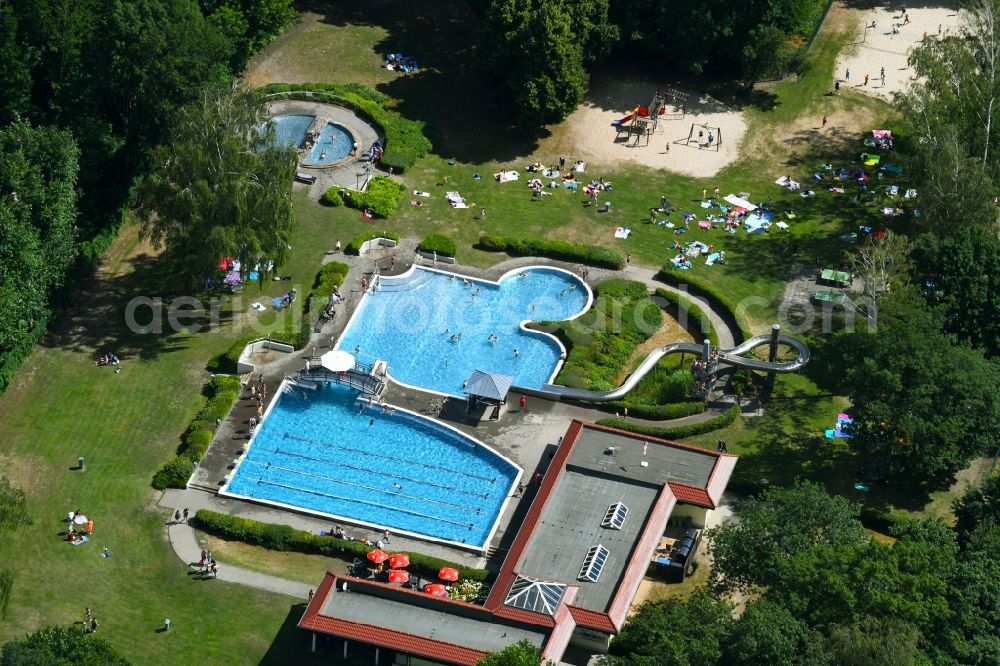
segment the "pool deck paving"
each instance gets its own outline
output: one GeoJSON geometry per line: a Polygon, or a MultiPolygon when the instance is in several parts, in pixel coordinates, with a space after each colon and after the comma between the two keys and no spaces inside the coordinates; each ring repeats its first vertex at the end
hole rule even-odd
{"type": "MultiPolygon", "coordinates": [[[[489,557],[443,544],[392,535],[391,550],[419,552],[469,566],[498,567],[533,497],[534,485],[528,482],[544,470],[572,419],[592,421],[612,415],[608,412],[569,403],[529,397],[525,410],[519,410],[513,397],[499,421],[468,422],[464,400],[449,399],[440,414],[430,414],[430,402],[440,396],[390,383],[385,395],[388,403],[439,419],[500,452],[523,468],[524,497],[514,496],[506,505],[489,548],[489,557]]],[[[331,520],[216,494],[248,436],[248,420],[256,413],[256,402],[245,392],[218,428],[212,444],[185,490],[167,490],[159,502],[166,509],[212,510],[271,523],[284,524],[315,533],[332,528],[331,520]]],[[[393,255],[397,257],[393,274],[408,270],[411,258],[423,265],[433,265],[415,254],[415,241],[404,240],[397,248],[381,248],[361,258],[329,253],[324,261],[342,261],[351,267],[340,292],[347,296],[334,321],[317,326],[307,349],[284,356],[259,368],[269,389],[265,408],[273,400],[282,378],[303,368],[305,356],[331,350],[360,299],[360,280],[378,265],[386,274],[393,255]]],[[[733,346],[733,336],[725,320],[705,300],[655,280],[655,270],[633,265],[626,272],[590,268],[591,285],[615,276],[642,281],[651,287],[680,292],[707,312],[724,348],[733,346]]],[[[537,258],[519,258],[503,261],[485,270],[456,265],[437,265],[457,273],[495,280],[508,271],[531,265],[557,266],[575,273],[577,265],[537,258]]],[[[218,578],[302,597],[303,585],[287,581],[223,565],[218,578]]],[[[199,560],[200,550],[190,527],[183,524],[168,527],[176,553],[187,563],[199,560]]],[[[731,398],[719,396],[704,413],[664,422],[629,420],[654,425],[681,425],[695,423],[717,416],[734,403],[731,398]]],[[[346,526],[347,532],[357,537],[379,538],[375,529],[346,526]]]]}

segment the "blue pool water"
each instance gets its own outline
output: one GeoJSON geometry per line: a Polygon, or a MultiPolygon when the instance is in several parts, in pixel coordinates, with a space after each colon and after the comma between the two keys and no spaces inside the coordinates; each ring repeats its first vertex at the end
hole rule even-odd
{"type": "Polygon", "coordinates": [[[519,475],[519,469],[482,444],[426,418],[397,410],[389,416],[378,407],[364,407],[359,415],[355,391],[335,385],[312,391],[290,391],[282,393],[255,435],[245,459],[223,492],[257,500],[283,503],[338,518],[371,525],[380,530],[407,532],[480,548],[489,539],[500,512],[519,475]]]}
{"type": "Polygon", "coordinates": [[[451,395],[462,396],[463,383],[475,369],[514,376],[514,386],[540,388],[549,381],[559,362],[562,349],[554,339],[546,335],[522,331],[519,325],[523,320],[555,321],[571,318],[581,313],[589,305],[590,289],[577,277],[564,271],[544,268],[528,268],[524,279],[514,272],[498,283],[474,280],[467,286],[461,276],[416,267],[407,275],[381,279],[377,290],[364,297],[354,317],[338,343],[338,348],[351,352],[360,347],[360,360],[382,359],[388,363],[389,374],[399,382],[451,395]],[[488,341],[490,335],[498,336],[497,343],[488,341]],[[453,342],[451,336],[459,334],[461,339],[453,342]]]}
{"type": "MultiPolygon", "coordinates": [[[[333,163],[349,155],[353,147],[353,140],[350,134],[341,127],[333,123],[327,123],[307,155],[303,160],[304,164],[321,165],[333,163]]],[[[316,118],[312,115],[300,114],[289,114],[272,118],[275,128],[276,140],[279,145],[287,145],[297,150],[302,147],[307,131],[316,118]]]]}

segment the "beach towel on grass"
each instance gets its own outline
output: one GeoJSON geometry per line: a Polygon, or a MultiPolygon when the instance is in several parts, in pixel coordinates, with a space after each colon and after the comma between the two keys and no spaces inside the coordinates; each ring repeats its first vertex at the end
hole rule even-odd
{"type": "Polygon", "coordinates": [[[630,229],[622,227],[614,227],[614,237],[618,239],[627,239],[631,233],[630,229]]]}
{"type": "Polygon", "coordinates": [[[413,190],[413,195],[428,198],[432,195],[428,192],[416,190],[413,190]]]}
{"type": "Polygon", "coordinates": [[[255,302],[250,306],[254,309],[260,312],[264,311],[267,309],[265,305],[260,303],[255,302]]]}
{"type": "Polygon", "coordinates": [[[711,227],[711,223],[708,221],[699,221],[698,226],[702,229],[708,229],[711,227]]]}
{"type": "Polygon", "coordinates": [[[917,190],[912,188],[908,189],[907,188],[906,194],[905,192],[904,197],[908,199],[917,197],[917,190]]]}
{"type": "Polygon", "coordinates": [[[758,207],[748,201],[733,194],[729,194],[723,199],[733,205],[744,208],[748,211],[753,211],[758,207]]]}
{"type": "Polygon", "coordinates": [[[706,258],[705,264],[710,266],[714,265],[715,261],[719,259],[721,253],[715,252],[711,254],[706,258]]]}
{"type": "Polygon", "coordinates": [[[701,208],[707,209],[712,207],[714,203],[710,200],[708,201],[704,201],[700,203],[701,208]]]}

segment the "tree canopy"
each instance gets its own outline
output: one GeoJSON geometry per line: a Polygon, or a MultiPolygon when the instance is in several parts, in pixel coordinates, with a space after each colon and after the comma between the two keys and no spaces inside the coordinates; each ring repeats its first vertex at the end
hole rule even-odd
{"type": "Polygon", "coordinates": [[[1000,440],[1000,395],[1000,376],[995,363],[985,358],[982,351],[958,344],[942,330],[946,324],[939,309],[928,309],[919,297],[906,293],[888,301],[880,307],[877,331],[865,330],[846,334],[843,340],[846,391],[854,406],[854,444],[874,458],[884,461],[895,475],[904,475],[912,483],[946,484],[951,475],[1000,440]]]}
{"type": "Polygon", "coordinates": [[[512,645],[499,652],[491,653],[477,662],[477,666],[550,666],[553,662],[543,659],[541,649],[525,639],[512,645]]]}
{"type": "Polygon", "coordinates": [[[892,544],[869,539],[857,518],[857,507],[842,498],[830,497],[816,484],[800,483],[789,489],[770,489],[737,505],[736,518],[707,533],[714,561],[712,595],[700,590],[685,602],[677,599],[646,604],[630,617],[621,633],[612,641],[608,664],[660,664],[667,654],[672,664],[800,664],[909,665],[994,663],[1000,641],[1000,563],[994,552],[1000,545],[1000,528],[988,521],[974,528],[964,550],[959,549],[956,532],[938,518],[896,521],[891,528],[892,544]],[[746,602],[743,612],[734,620],[724,599],[736,592],[746,602]],[[755,531],[765,532],[766,538],[755,539],[755,531]]]}
{"type": "Polygon", "coordinates": [[[234,256],[244,267],[258,267],[263,276],[283,263],[294,222],[291,200],[291,183],[297,163],[290,148],[276,145],[263,101],[256,93],[236,87],[207,89],[197,100],[179,109],[169,132],[169,141],[153,151],[153,170],[144,183],[138,205],[144,216],[143,229],[157,246],[164,244],[183,275],[196,282],[213,273],[221,257],[234,256]]]}
{"type": "Polygon", "coordinates": [[[48,627],[29,634],[23,639],[11,641],[5,644],[0,652],[0,666],[39,666],[47,664],[59,664],[65,666],[129,666],[130,662],[120,655],[109,642],[90,633],[86,635],[77,628],[67,627],[48,627]]]}

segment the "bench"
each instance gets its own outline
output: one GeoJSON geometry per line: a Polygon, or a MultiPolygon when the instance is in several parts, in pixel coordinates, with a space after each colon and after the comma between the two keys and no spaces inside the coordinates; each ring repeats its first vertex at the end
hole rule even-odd
{"type": "Polygon", "coordinates": [[[297,172],[294,177],[294,181],[306,184],[311,185],[315,183],[317,179],[316,176],[300,172],[297,172]]]}
{"type": "Polygon", "coordinates": [[[814,300],[821,303],[824,302],[828,302],[838,304],[844,303],[845,299],[845,295],[843,292],[823,291],[817,291],[814,295],[814,300]]]}

